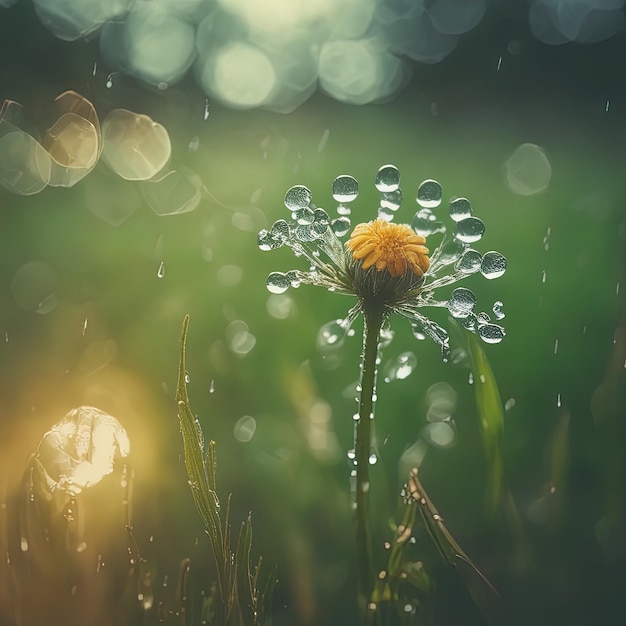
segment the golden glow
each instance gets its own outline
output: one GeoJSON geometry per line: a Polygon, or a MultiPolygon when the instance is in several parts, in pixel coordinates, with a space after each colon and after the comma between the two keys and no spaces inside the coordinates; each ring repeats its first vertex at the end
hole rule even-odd
{"type": "Polygon", "coordinates": [[[379,218],[371,222],[358,224],[346,244],[347,248],[352,252],[354,260],[362,260],[362,269],[366,270],[374,265],[378,271],[388,271],[391,276],[395,277],[400,276],[409,271],[420,277],[429,269],[430,261],[428,256],[429,250],[424,246],[425,238],[415,233],[408,225],[391,223],[379,218]]]}

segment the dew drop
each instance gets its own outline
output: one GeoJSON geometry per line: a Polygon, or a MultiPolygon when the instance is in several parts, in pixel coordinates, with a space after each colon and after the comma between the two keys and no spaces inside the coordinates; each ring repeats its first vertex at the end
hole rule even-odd
{"type": "Polygon", "coordinates": [[[514,398],[510,398],[505,402],[504,407],[505,411],[509,411],[515,407],[516,403],[515,399],[514,398]]]}
{"type": "Polygon", "coordinates": [[[488,323],[480,324],[478,328],[478,334],[483,341],[490,344],[500,343],[505,336],[505,330],[501,326],[494,324],[488,323]]]}
{"type": "Polygon", "coordinates": [[[439,232],[446,232],[446,227],[442,222],[438,221],[432,212],[427,208],[423,208],[415,214],[412,223],[412,227],[415,232],[420,235],[426,237],[439,232]]]}
{"type": "Polygon", "coordinates": [[[503,255],[495,251],[488,251],[483,256],[480,270],[483,276],[488,279],[494,279],[500,277],[505,273],[507,265],[507,260],[503,255]]]}
{"type": "Polygon", "coordinates": [[[408,351],[402,353],[390,362],[386,364],[384,371],[384,379],[386,383],[394,380],[402,380],[407,378],[414,370],[417,365],[417,358],[413,352],[408,351]]]}
{"type": "Polygon", "coordinates": [[[334,181],[332,187],[332,196],[334,200],[342,204],[351,202],[355,200],[359,193],[358,186],[358,181],[353,177],[349,175],[339,175],[334,181]]]}
{"type": "Polygon", "coordinates": [[[422,182],[418,188],[417,197],[417,203],[424,208],[434,208],[440,205],[442,200],[442,188],[439,182],[429,179],[422,182]]]}
{"type": "Polygon", "coordinates": [[[301,209],[308,208],[312,199],[311,191],[306,187],[301,185],[297,185],[290,188],[286,193],[284,200],[285,206],[290,210],[295,212],[301,209]]]}
{"type": "Polygon", "coordinates": [[[341,216],[332,220],[331,224],[333,232],[339,237],[344,236],[349,230],[351,226],[351,222],[349,218],[345,216],[341,216]]]}
{"type": "Polygon", "coordinates": [[[376,174],[375,183],[376,189],[381,192],[391,192],[396,190],[399,188],[400,178],[399,170],[393,165],[388,164],[381,167],[376,174]]]}
{"type": "Polygon", "coordinates": [[[465,243],[473,243],[479,240],[484,233],[485,227],[484,223],[478,218],[474,217],[470,217],[457,222],[456,229],[454,235],[456,238],[465,243]]]}
{"type": "Polygon", "coordinates": [[[275,294],[279,294],[283,293],[288,289],[290,285],[290,281],[286,274],[279,272],[272,272],[268,277],[266,283],[267,288],[271,293],[275,294]]]}
{"type": "Polygon", "coordinates": [[[468,249],[455,265],[455,269],[467,274],[475,273],[480,270],[482,262],[482,256],[476,251],[472,249],[468,249]]]}
{"type": "Polygon", "coordinates": [[[380,206],[385,209],[395,212],[400,207],[403,200],[403,194],[400,188],[396,190],[391,192],[385,192],[381,193],[381,197],[380,206]]]}
{"type": "Polygon", "coordinates": [[[503,303],[500,301],[496,301],[493,305],[492,309],[495,319],[500,320],[504,318],[505,314],[503,310],[503,303]]]}
{"type": "Polygon", "coordinates": [[[451,294],[447,304],[447,307],[453,317],[459,319],[466,318],[471,314],[476,303],[476,298],[473,292],[467,288],[459,287],[454,290],[451,294]]]}
{"type": "Polygon", "coordinates": [[[163,261],[161,261],[158,268],[157,273],[157,277],[160,279],[164,277],[165,275],[165,266],[163,261]]]}
{"type": "Polygon", "coordinates": [[[450,202],[449,213],[451,219],[456,222],[459,222],[472,216],[472,211],[470,203],[466,198],[457,198],[450,202]]]}
{"type": "Polygon", "coordinates": [[[368,461],[370,465],[373,465],[377,463],[378,459],[377,455],[375,453],[371,453],[369,457],[368,461]]]}

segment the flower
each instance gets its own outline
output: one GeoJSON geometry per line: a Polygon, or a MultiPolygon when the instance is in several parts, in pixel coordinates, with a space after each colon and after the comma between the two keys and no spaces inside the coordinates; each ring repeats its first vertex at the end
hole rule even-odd
{"type": "MultiPolygon", "coordinates": [[[[453,198],[449,205],[449,215],[456,227],[451,237],[446,227],[431,210],[442,204],[442,188],[438,182],[430,179],[420,183],[417,193],[418,209],[410,225],[392,222],[403,200],[398,169],[392,165],[384,165],[377,172],[375,185],[381,195],[377,219],[357,224],[345,244],[341,241],[351,228],[349,204],[358,197],[358,182],[350,175],[337,176],[333,184],[333,199],[338,202],[337,217],[332,218],[325,210],[313,204],[311,191],[301,184],[290,188],[285,195],[285,206],[291,211],[291,220],[279,219],[268,229],[261,230],[257,239],[261,250],[271,250],[287,245],[297,257],[304,257],[309,263],[309,269],[272,272],[267,279],[267,287],[271,293],[284,293],[288,288],[308,284],[322,286],[331,291],[356,297],[357,302],[345,319],[332,322],[334,329],[347,332],[357,315],[376,307],[382,309],[385,318],[395,313],[409,320],[414,335],[421,339],[427,336],[440,345],[444,361],[449,359],[449,338],[446,330],[423,314],[422,309],[429,307],[445,308],[465,328],[475,333],[487,343],[499,343],[505,335],[504,328],[493,322],[487,313],[475,313],[476,297],[470,289],[458,286],[444,299],[438,299],[434,293],[477,272],[490,280],[501,276],[506,270],[506,257],[495,251],[480,253],[471,247],[485,232],[484,222],[473,216],[470,202],[465,198],[453,198]],[[425,238],[442,233],[443,237],[430,257],[425,238]]],[[[504,318],[501,302],[496,302],[492,313],[497,320],[504,318]]],[[[332,332],[335,343],[340,338],[338,332],[332,332]]]]}

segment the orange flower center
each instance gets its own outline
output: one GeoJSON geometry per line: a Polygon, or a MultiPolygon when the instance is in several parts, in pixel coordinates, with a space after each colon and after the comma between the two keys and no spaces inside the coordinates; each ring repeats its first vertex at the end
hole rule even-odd
{"type": "Polygon", "coordinates": [[[351,251],[354,259],[363,261],[361,267],[365,270],[374,266],[379,271],[387,270],[392,277],[400,276],[410,271],[421,277],[429,267],[430,261],[428,256],[429,250],[424,245],[426,241],[424,237],[416,234],[408,225],[391,223],[379,218],[371,222],[358,224],[346,243],[346,247],[351,251]]]}

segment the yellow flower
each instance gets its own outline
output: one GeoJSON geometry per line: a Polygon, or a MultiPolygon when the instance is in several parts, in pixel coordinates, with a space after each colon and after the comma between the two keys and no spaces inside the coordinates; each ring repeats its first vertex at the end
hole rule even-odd
{"type": "Polygon", "coordinates": [[[420,278],[428,270],[430,263],[428,255],[429,251],[424,245],[426,241],[424,237],[417,234],[408,225],[391,223],[379,218],[370,222],[358,224],[347,242],[346,246],[352,253],[353,259],[362,261],[361,266],[364,271],[375,265],[377,271],[388,271],[392,277],[398,277],[410,271],[420,278]]]}

